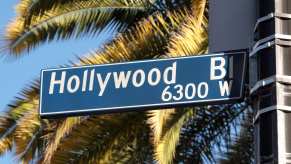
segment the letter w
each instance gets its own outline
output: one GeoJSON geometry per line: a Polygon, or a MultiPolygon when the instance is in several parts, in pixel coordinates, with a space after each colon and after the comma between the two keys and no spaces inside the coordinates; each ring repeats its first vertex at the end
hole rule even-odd
{"type": "Polygon", "coordinates": [[[230,92],[232,88],[233,80],[232,81],[231,79],[230,84],[226,81],[219,81],[220,92],[221,96],[225,96],[225,92],[226,93],[228,97],[230,94],[230,92]]]}
{"type": "Polygon", "coordinates": [[[126,88],[128,84],[129,79],[131,74],[131,71],[129,71],[125,74],[123,71],[119,73],[119,76],[117,72],[113,72],[115,87],[116,88],[120,88],[122,85],[122,88],[126,88]]]}

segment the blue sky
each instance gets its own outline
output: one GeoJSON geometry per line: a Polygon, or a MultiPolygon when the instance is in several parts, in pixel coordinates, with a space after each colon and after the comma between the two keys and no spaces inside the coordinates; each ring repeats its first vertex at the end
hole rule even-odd
{"type": "MultiPolygon", "coordinates": [[[[94,38],[88,38],[74,39],[67,41],[62,41],[54,42],[47,44],[43,45],[32,51],[28,54],[23,54],[23,57],[15,59],[15,58],[8,57],[9,55],[2,52],[0,55],[0,76],[1,74],[0,83],[0,112],[3,113],[7,108],[7,104],[13,101],[15,96],[19,95],[20,91],[25,87],[29,85],[33,80],[39,77],[40,70],[46,68],[51,68],[56,67],[63,64],[67,64],[69,60],[72,61],[76,61],[76,55],[80,56],[85,54],[92,50],[97,48],[113,35],[110,33],[106,32],[94,38]]],[[[19,0],[4,0],[0,2],[0,35],[1,41],[5,32],[5,28],[8,23],[15,15],[14,7],[19,0]]],[[[17,162],[15,158],[12,153],[8,153],[4,156],[0,157],[0,163],[15,163],[17,162]]]]}

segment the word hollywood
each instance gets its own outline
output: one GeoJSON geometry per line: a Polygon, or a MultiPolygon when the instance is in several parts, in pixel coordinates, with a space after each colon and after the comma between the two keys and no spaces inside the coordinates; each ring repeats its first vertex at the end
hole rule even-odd
{"type": "Polygon", "coordinates": [[[166,107],[176,105],[181,105],[211,103],[218,103],[222,101],[235,101],[241,99],[243,94],[243,84],[244,68],[246,57],[245,53],[236,53],[231,55],[223,54],[218,54],[201,56],[154,60],[149,60],[123,63],[67,68],[42,70],[41,87],[40,110],[41,116],[47,116],[61,114],[73,114],[86,113],[91,111],[104,113],[105,112],[125,110],[135,110],[139,108],[158,107],[166,107]]]}
{"type": "Polygon", "coordinates": [[[133,71],[108,72],[104,74],[97,72],[95,68],[94,68],[89,71],[88,69],[84,70],[81,78],[77,75],[73,75],[69,77],[66,76],[66,71],[61,71],[61,77],[58,81],[56,78],[56,72],[52,72],[51,77],[50,83],[49,94],[54,94],[55,86],[59,85],[58,93],[64,93],[66,87],[66,91],[70,93],[74,93],[80,90],[84,92],[90,91],[88,92],[98,91],[98,96],[102,96],[104,93],[108,85],[110,80],[114,81],[114,89],[126,88],[130,85],[136,87],[141,87],[147,82],[151,86],[155,86],[159,84],[161,80],[166,84],[170,85],[176,83],[176,69],[177,65],[176,62],[169,67],[162,71],[157,68],[153,68],[148,72],[143,71],[145,70],[140,69],[133,71]],[[95,85],[96,83],[97,80],[97,86],[95,85]]]}

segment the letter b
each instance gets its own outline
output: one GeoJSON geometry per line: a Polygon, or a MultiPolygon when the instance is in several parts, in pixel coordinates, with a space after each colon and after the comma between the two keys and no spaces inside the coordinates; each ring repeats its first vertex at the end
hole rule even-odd
{"type": "Polygon", "coordinates": [[[225,68],[226,62],[224,58],[222,57],[214,57],[212,58],[211,58],[210,75],[210,80],[217,80],[222,79],[226,76],[226,72],[227,73],[225,68]]]}

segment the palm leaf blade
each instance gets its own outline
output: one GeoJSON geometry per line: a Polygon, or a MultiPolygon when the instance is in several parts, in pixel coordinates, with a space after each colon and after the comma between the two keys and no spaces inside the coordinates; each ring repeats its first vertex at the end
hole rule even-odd
{"type": "Polygon", "coordinates": [[[96,1],[86,2],[78,2],[59,7],[46,11],[43,15],[37,16],[32,16],[29,24],[27,24],[26,19],[22,17],[19,17],[7,27],[7,31],[6,35],[7,45],[11,53],[18,54],[25,50],[29,51],[32,48],[43,42],[51,41],[55,39],[66,39],[72,37],[72,36],[79,37],[87,33],[92,34],[96,33],[111,24],[109,27],[119,30],[123,29],[125,25],[130,24],[141,14],[145,12],[145,6],[137,3],[129,5],[115,2],[107,3],[103,3],[96,1]]]}

